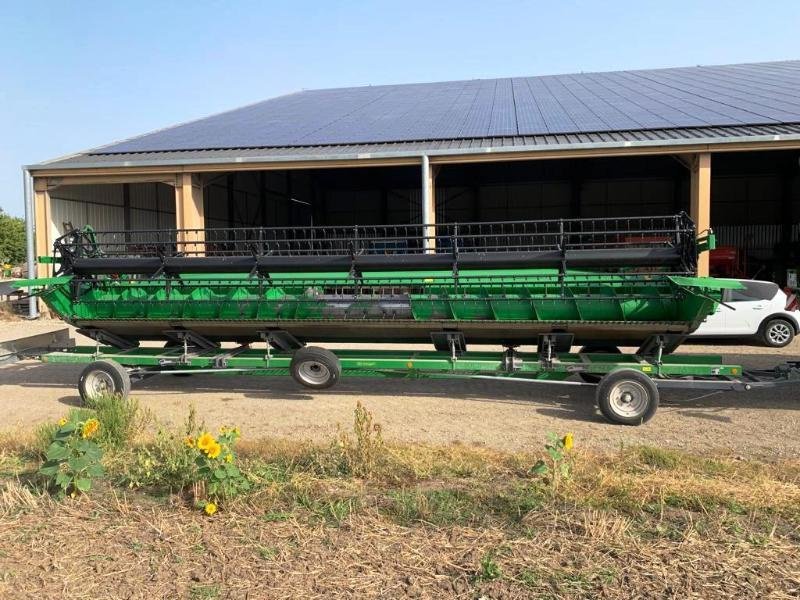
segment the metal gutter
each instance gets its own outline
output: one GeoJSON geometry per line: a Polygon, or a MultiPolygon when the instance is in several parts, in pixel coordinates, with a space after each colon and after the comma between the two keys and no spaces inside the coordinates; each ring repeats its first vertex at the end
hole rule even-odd
{"type": "MultiPolygon", "coordinates": [[[[692,146],[723,146],[733,144],[751,144],[781,142],[800,142],[800,134],[775,134],[739,137],[729,136],[707,138],[696,138],[625,141],[507,146],[492,146],[455,149],[426,149],[423,153],[430,157],[456,157],[473,156],[477,157],[493,154],[540,153],[549,152],[567,153],[573,151],[623,149],[678,148],[692,146]]],[[[34,164],[24,167],[30,171],[51,170],[75,170],[95,168],[148,167],[264,163],[292,163],[316,161],[341,161],[395,159],[409,159],[409,164],[418,163],[421,152],[419,148],[400,151],[356,153],[316,153],[305,155],[300,154],[281,156],[270,155],[228,158],[207,158],[156,160],[131,160],[92,162],[88,156],[86,162],[61,165],[51,162],[34,164]]]]}
{"type": "MultiPolygon", "coordinates": [[[[28,168],[22,169],[23,182],[24,206],[26,245],[26,255],[28,274],[28,278],[32,279],[36,278],[36,268],[34,215],[32,187],[33,187],[32,180],[28,168]]],[[[28,314],[28,318],[33,319],[38,318],[38,297],[34,296],[30,296],[29,301],[28,314]]]]}

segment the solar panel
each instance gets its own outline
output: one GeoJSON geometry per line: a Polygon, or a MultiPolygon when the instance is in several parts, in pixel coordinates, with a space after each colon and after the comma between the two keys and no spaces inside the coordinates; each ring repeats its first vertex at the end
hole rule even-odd
{"type": "Polygon", "coordinates": [[[103,147],[94,153],[110,153],[237,148],[284,147],[554,134],[593,133],[685,127],[800,122],[800,61],[579,74],[347,88],[305,91],[275,98],[103,147]]]}

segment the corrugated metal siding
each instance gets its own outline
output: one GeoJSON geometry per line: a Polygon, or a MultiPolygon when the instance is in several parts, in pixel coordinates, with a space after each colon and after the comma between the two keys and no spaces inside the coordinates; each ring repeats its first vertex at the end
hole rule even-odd
{"type": "MultiPolygon", "coordinates": [[[[125,221],[123,186],[119,184],[111,185],[95,185],[63,186],[51,191],[51,233],[55,238],[66,232],[64,224],[71,223],[73,227],[82,227],[88,224],[96,229],[113,230],[123,230],[125,221]]],[[[171,188],[162,184],[151,184],[130,184],[130,226],[131,230],[170,228],[175,228],[174,194],[171,188]]]]}
{"type": "Polygon", "coordinates": [[[97,229],[108,229],[113,230],[122,229],[123,219],[123,207],[96,203],[91,204],[76,200],[69,200],[51,196],[51,234],[53,238],[58,237],[66,232],[65,223],[70,223],[75,227],[82,227],[88,224],[97,229]]]}

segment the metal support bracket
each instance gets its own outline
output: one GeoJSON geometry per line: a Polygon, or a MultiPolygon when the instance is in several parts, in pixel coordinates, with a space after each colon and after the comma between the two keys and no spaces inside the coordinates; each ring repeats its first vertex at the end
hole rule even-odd
{"type": "Polygon", "coordinates": [[[434,346],[437,351],[444,352],[449,352],[452,360],[455,360],[467,350],[465,338],[462,332],[458,331],[441,331],[439,332],[431,332],[430,335],[434,346]]]}
{"type": "Polygon", "coordinates": [[[267,330],[258,332],[259,337],[268,344],[268,353],[270,348],[273,347],[286,352],[292,352],[306,345],[290,333],[284,330],[267,330]]]}
{"type": "Polygon", "coordinates": [[[85,328],[77,329],[77,333],[95,340],[99,344],[108,345],[123,350],[130,350],[139,346],[138,341],[132,341],[117,335],[101,329],[85,328]]]}
{"type": "Polygon", "coordinates": [[[568,353],[573,344],[574,338],[574,334],[563,332],[556,332],[552,333],[539,335],[538,342],[539,361],[544,368],[552,368],[556,354],[561,353],[568,353]]]}
{"type": "Polygon", "coordinates": [[[216,356],[213,358],[213,368],[218,369],[225,369],[228,365],[228,359],[232,358],[245,351],[250,349],[249,344],[243,344],[234,349],[216,356]]]}
{"type": "Polygon", "coordinates": [[[686,337],[684,334],[668,334],[661,334],[648,337],[637,350],[636,355],[643,358],[653,359],[657,359],[660,364],[661,358],[664,354],[669,354],[679,347],[686,337]]]}
{"type": "Polygon", "coordinates": [[[212,341],[205,337],[197,333],[190,330],[185,330],[180,329],[176,330],[167,330],[163,332],[166,337],[175,342],[180,342],[184,344],[184,347],[191,346],[207,350],[215,349],[219,348],[219,343],[212,341]]]}

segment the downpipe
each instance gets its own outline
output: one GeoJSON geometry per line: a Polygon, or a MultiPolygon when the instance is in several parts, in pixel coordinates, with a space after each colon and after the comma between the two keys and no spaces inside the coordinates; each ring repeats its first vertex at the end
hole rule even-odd
{"type": "MultiPolygon", "coordinates": [[[[26,255],[28,275],[28,279],[36,279],[36,274],[35,238],[34,237],[35,233],[34,224],[35,218],[33,206],[33,188],[32,179],[30,173],[27,169],[22,168],[23,182],[24,206],[25,224],[26,246],[26,255]]],[[[36,319],[39,317],[38,306],[38,297],[34,295],[29,295],[28,316],[29,319],[36,319]]]]}

